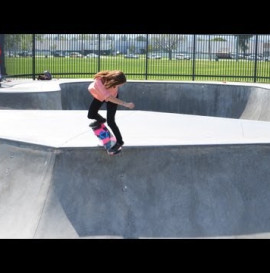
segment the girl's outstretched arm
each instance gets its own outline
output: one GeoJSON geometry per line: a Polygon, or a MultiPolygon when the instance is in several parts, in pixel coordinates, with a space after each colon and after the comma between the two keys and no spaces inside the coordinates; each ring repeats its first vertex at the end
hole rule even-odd
{"type": "Polygon", "coordinates": [[[125,107],[131,109],[133,109],[135,106],[133,102],[125,102],[115,97],[111,96],[110,95],[107,99],[106,97],[106,101],[110,101],[111,102],[125,107]]]}

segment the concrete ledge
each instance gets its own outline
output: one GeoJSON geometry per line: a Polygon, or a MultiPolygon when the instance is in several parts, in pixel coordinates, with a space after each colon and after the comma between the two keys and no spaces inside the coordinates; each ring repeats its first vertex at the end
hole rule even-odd
{"type": "MultiPolygon", "coordinates": [[[[270,143],[270,122],[210,117],[167,113],[161,113],[150,111],[134,111],[136,110],[125,111],[119,110],[117,113],[117,123],[122,133],[125,142],[125,146],[159,146],[182,145],[208,145],[252,143],[270,143]]],[[[20,141],[58,148],[63,147],[97,147],[100,143],[89,127],[90,120],[87,117],[87,111],[81,110],[68,110],[64,111],[54,110],[0,110],[0,138],[20,141]]],[[[101,110],[101,115],[106,116],[106,112],[101,110]]]]}
{"type": "MultiPolygon", "coordinates": [[[[270,103],[270,84],[206,82],[187,82],[153,81],[128,81],[125,85],[120,88],[120,97],[124,100],[134,102],[137,110],[164,112],[219,117],[268,121],[270,120],[270,109],[268,106],[270,103]]],[[[84,80],[65,80],[37,81],[15,84],[12,86],[0,89],[0,109],[18,109],[67,110],[87,110],[92,99],[87,89],[92,80],[84,80]]],[[[127,109],[123,107],[119,108],[123,110],[127,109]]]]}

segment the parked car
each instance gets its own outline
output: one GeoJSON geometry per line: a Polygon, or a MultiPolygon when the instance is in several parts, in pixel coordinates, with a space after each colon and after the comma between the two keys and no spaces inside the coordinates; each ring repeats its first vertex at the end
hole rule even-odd
{"type": "Polygon", "coordinates": [[[245,59],[245,58],[244,54],[239,53],[238,55],[235,53],[231,53],[230,55],[231,59],[238,59],[236,58],[241,59],[245,59]]]}
{"type": "Polygon", "coordinates": [[[192,58],[188,55],[184,54],[177,54],[176,53],[175,58],[178,59],[190,60],[192,58]]]}
{"type": "Polygon", "coordinates": [[[88,54],[84,57],[89,58],[97,58],[100,56],[94,53],[90,53],[88,54]]]}
{"type": "Polygon", "coordinates": [[[124,55],[124,58],[137,58],[135,59],[139,58],[139,56],[135,54],[128,54],[124,55]]]}
{"type": "Polygon", "coordinates": [[[32,53],[27,51],[21,51],[23,52],[19,52],[18,55],[18,56],[23,57],[32,57],[32,53]]]}
{"type": "Polygon", "coordinates": [[[147,58],[150,59],[160,59],[163,57],[161,55],[155,54],[150,54],[150,56],[149,54],[147,58]]]}
{"type": "MultiPolygon", "coordinates": [[[[254,60],[255,62],[256,56],[254,55],[250,55],[245,59],[250,60],[254,60]]],[[[262,56],[261,58],[258,54],[257,58],[258,62],[260,60],[262,60],[262,56]]]]}
{"type": "Polygon", "coordinates": [[[62,52],[55,52],[54,54],[53,52],[53,57],[66,57],[66,54],[62,52]]]}
{"type": "Polygon", "coordinates": [[[231,59],[231,54],[228,52],[217,52],[216,55],[216,59],[231,59]]]}
{"type": "Polygon", "coordinates": [[[70,53],[69,57],[79,58],[83,58],[84,57],[81,53],[77,52],[74,52],[70,53]]]}
{"type": "Polygon", "coordinates": [[[20,56],[16,53],[14,53],[10,52],[9,54],[8,52],[8,57],[18,57],[20,56]]]}

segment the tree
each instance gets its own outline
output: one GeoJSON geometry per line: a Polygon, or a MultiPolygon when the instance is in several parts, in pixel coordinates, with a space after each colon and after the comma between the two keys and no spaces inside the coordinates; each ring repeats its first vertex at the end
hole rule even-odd
{"type": "Polygon", "coordinates": [[[248,34],[244,34],[242,35],[235,35],[237,41],[236,44],[236,50],[237,60],[238,58],[238,54],[239,48],[241,49],[244,54],[245,57],[246,53],[246,52],[248,48],[248,45],[249,41],[253,35],[248,34]]]}
{"type": "Polygon", "coordinates": [[[32,41],[33,35],[31,34],[0,34],[0,46],[2,54],[1,53],[0,60],[0,65],[1,71],[0,71],[2,75],[7,75],[6,71],[5,62],[5,54],[11,55],[12,53],[17,54],[18,51],[23,50],[27,50],[27,51],[32,49],[32,41]]]}
{"type": "Polygon", "coordinates": [[[6,49],[6,53],[7,51],[9,55],[10,54],[13,52],[15,52],[19,51],[18,45],[19,46],[20,44],[22,39],[21,34],[5,34],[5,40],[4,44],[6,49]]]}
{"type": "MultiPolygon", "coordinates": [[[[32,42],[33,34],[5,34],[5,47],[7,52],[14,52],[22,50],[31,50],[32,48],[32,42]]],[[[35,35],[40,38],[41,40],[41,36],[39,35],[35,35]]]]}
{"type": "Polygon", "coordinates": [[[134,39],[137,41],[141,41],[144,42],[148,39],[144,36],[142,35],[138,36],[134,39]]]}
{"type": "Polygon", "coordinates": [[[119,39],[121,41],[127,41],[128,39],[127,35],[121,35],[119,39]]]}
{"type": "Polygon", "coordinates": [[[21,46],[22,50],[27,51],[31,50],[33,45],[32,46],[32,41],[33,35],[31,34],[24,34],[20,37],[22,38],[21,41],[21,46]]]}
{"type": "Polygon", "coordinates": [[[173,59],[172,58],[172,52],[176,50],[179,46],[185,39],[183,35],[173,34],[163,34],[161,35],[151,35],[151,41],[150,43],[153,50],[160,51],[164,51],[169,54],[169,60],[173,59]]]}

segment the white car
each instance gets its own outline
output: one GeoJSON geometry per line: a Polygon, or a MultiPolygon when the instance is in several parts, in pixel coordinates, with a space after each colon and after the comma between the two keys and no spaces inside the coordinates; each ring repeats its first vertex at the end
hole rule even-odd
{"type": "Polygon", "coordinates": [[[97,58],[100,56],[94,53],[90,53],[88,54],[84,57],[89,58],[97,58]]]}
{"type": "Polygon", "coordinates": [[[151,54],[150,56],[149,54],[147,58],[150,59],[161,59],[162,57],[162,56],[155,54],[151,54]]]}
{"type": "Polygon", "coordinates": [[[177,54],[176,53],[175,58],[178,59],[190,60],[192,58],[188,55],[184,54],[177,54]]]}
{"type": "Polygon", "coordinates": [[[74,52],[70,53],[69,57],[74,58],[83,58],[83,55],[81,53],[77,52],[74,52]]]}
{"type": "MultiPolygon", "coordinates": [[[[247,58],[247,60],[254,60],[255,61],[256,56],[254,55],[249,55],[247,58]]],[[[257,55],[257,59],[258,61],[263,59],[261,58],[263,57],[261,57],[257,55]]]]}
{"type": "Polygon", "coordinates": [[[128,54],[124,55],[124,58],[137,58],[135,59],[139,58],[139,56],[135,54],[128,54]]]}

